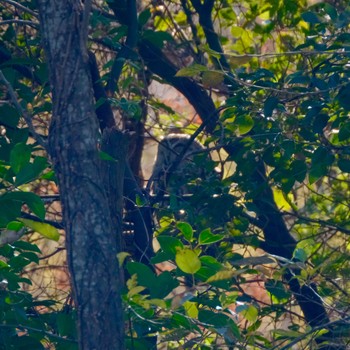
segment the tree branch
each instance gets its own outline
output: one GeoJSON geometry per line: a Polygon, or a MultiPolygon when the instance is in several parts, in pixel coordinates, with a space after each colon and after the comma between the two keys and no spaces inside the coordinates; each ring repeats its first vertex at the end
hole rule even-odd
{"type": "Polygon", "coordinates": [[[11,20],[6,20],[0,21],[0,26],[3,25],[9,24],[13,24],[28,25],[32,27],[32,28],[39,29],[39,24],[32,21],[27,20],[15,19],[9,19],[11,20]]]}
{"type": "MultiPolygon", "coordinates": [[[[128,27],[127,35],[126,39],[125,44],[121,49],[117,55],[115,59],[110,73],[110,77],[107,83],[106,90],[110,95],[117,89],[117,85],[125,62],[128,58],[131,58],[134,53],[133,50],[136,46],[138,37],[138,23],[136,1],[134,0],[127,0],[127,6],[126,10],[127,12],[126,23],[128,27]]],[[[119,12],[120,10],[116,5],[111,8],[115,11],[119,12]]],[[[115,1],[116,3],[119,1],[115,1]]]]}
{"type": "Polygon", "coordinates": [[[35,17],[38,17],[38,14],[30,9],[24,6],[16,1],[10,0],[2,0],[2,1],[11,5],[21,10],[30,14],[35,17]]]}
{"type": "Polygon", "coordinates": [[[0,69],[0,80],[3,82],[7,89],[13,104],[24,119],[27,125],[32,136],[36,141],[39,145],[40,145],[45,149],[47,149],[47,145],[46,141],[44,141],[43,137],[37,133],[33,125],[31,117],[21,105],[18,100],[15,92],[13,88],[9,82],[7,80],[4,75],[2,71],[0,69]]]}

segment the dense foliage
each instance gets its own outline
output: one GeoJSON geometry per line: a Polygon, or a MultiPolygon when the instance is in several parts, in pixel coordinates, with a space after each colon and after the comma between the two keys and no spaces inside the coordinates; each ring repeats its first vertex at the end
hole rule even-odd
{"type": "MultiPolygon", "coordinates": [[[[104,117],[106,103],[112,108],[119,128],[130,133],[128,161],[139,186],[149,190],[141,168],[142,148],[175,130],[190,135],[188,146],[196,139],[204,145],[203,151],[195,152],[191,165],[204,170],[201,176],[195,171],[184,176],[173,170],[181,165],[181,153],[170,170],[174,175],[165,195],[151,194],[136,196],[135,202],[140,211],[151,206],[154,219],[153,229],[160,249],[149,260],[131,252],[118,254],[120,262],[125,269],[126,283],[122,287],[127,349],[147,349],[165,345],[170,348],[219,349],[345,349],[349,341],[350,176],[350,7],[346,1],[321,2],[264,0],[246,1],[183,0],[142,2],[109,0],[92,2],[88,40],[89,50],[96,58],[99,72],[91,71],[92,78],[105,91],[101,96],[94,85],[96,110],[101,131],[109,126],[104,117]],[[179,108],[156,91],[170,84],[188,99],[179,108]]],[[[0,349],[77,349],[76,312],[68,289],[50,292],[44,278],[38,280],[38,273],[46,277],[54,254],[62,264],[63,234],[56,177],[46,146],[52,111],[51,93],[36,1],[3,1],[0,5],[0,132],[0,349]]],[[[128,232],[128,206],[126,202],[124,231],[128,232]]],[[[101,158],[106,162],[114,160],[102,151],[101,158]]]]}

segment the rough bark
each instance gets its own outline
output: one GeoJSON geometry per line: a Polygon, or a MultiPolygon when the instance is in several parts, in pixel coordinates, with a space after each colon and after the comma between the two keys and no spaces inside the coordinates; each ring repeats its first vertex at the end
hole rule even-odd
{"type": "MultiPolygon", "coordinates": [[[[135,174],[129,161],[124,159],[125,163],[125,172],[123,186],[123,193],[125,200],[125,204],[126,216],[125,221],[132,225],[131,229],[133,232],[133,242],[134,258],[148,265],[153,268],[150,262],[150,258],[154,255],[152,246],[153,236],[153,228],[152,210],[145,195],[140,186],[140,181],[137,181],[134,175],[135,174]],[[140,208],[137,204],[138,200],[144,204],[140,208]]],[[[99,120],[100,129],[104,132],[107,127],[116,127],[111,106],[107,94],[101,82],[98,68],[94,54],[89,52],[89,64],[93,81],[93,86],[95,101],[104,101],[96,111],[98,122],[99,120]]],[[[119,150],[117,155],[113,149],[105,150],[116,159],[119,159],[123,151],[119,150]]],[[[140,149],[137,150],[140,158],[143,146],[143,139],[141,144],[137,144],[140,149]]],[[[140,163],[134,168],[135,172],[140,167],[140,163]]],[[[125,149],[123,155],[126,156],[127,152],[125,149]]]]}
{"type": "Polygon", "coordinates": [[[88,10],[84,12],[84,6],[88,6],[88,0],[84,5],[79,1],[39,0],[40,23],[44,47],[49,68],[52,93],[53,113],[49,136],[49,147],[60,187],[66,233],[66,243],[69,267],[78,317],[79,349],[123,349],[123,335],[124,331],[121,300],[119,295],[120,277],[116,255],[120,248],[116,236],[117,232],[113,226],[107,195],[103,181],[98,146],[98,122],[95,114],[91,80],[86,46],[88,10]]]}

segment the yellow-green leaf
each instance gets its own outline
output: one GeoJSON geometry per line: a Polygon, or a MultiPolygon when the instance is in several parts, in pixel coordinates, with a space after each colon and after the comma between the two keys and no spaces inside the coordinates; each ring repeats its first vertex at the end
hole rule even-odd
{"type": "Polygon", "coordinates": [[[190,249],[186,248],[182,249],[178,249],[176,254],[175,259],[177,265],[182,271],[186,273],[193,274],[197,272],[199,270],[201,266],[201,262],[196,253],[196,252],[190,249]]]}
{"type": "Polygon", "coordinates": [[[251,322],[255,322],[256,321],[258,316],[258,312],[257,308],[252,305],[249,305],[247,309],[242,312],[242,316],[247,320],[251,322]]]}
{"type": "Polygon", "coordinates": [[[191,77],[199,75],[201,72],[208,71],[208,69],[206,66],[198,64],[193,64],[193,65],[180,69],[176,74],[177,77],[191,77]]]}
{"type": "Polygon", "coordinates": [[[39,222],[27,219],[19,218],[18,220],[22,222],[28,227],[39,233],[45,237],[52,240],[57,241],[58,241],[60,236],[58,230],[54,227],[51,225],[47,223],[39,222]]]}
{"type": "Polygon", "coordinates": [[[117,254],[117,258],[119,263],[119,266],[122,267],[124,263],[126,258],[130,256],[130,254],[126,252],[122,251],[124,252],[121,252],[117,254]]]}
{"type": "Polygon", "coordinates": [[[205,71],[207,72],[203,72],[202,79],[203,85],[207,87],[214,88],[216,88],[220,86],[224,79],[224,73],[216,71],[205,71]]]}
{"type": "Polygon", "coordinates": [[[232,278],[236,275],[236,271],[234,270],[222,270],[224,271],[220,271],[215,274],[207,279],[207,283],[218,281],[231,279],[232,278]]]}
{"type": "Polygon", "coordinates": [[[186,312],[187,316],[188,316],[194,319],[198,319],[198,315],[199,311],[198,312],[197,304],[196,302],[186,301],[183,305],[184,308],[186,312]]]}

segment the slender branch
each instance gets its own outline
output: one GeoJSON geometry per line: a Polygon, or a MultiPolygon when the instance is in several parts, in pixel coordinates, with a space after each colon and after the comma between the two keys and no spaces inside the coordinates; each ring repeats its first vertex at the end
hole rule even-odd
{"type": "Polygon", "coordinates": [[[343,228],[336,224],[325,220],[319,219],[314,219],[306,217],[303,216],[293,212],[282,212],[283,215],[296,217],[298,219],[306,222],[320,225],[328,227],[336,230],[347,235],[350,235],[350,230],[348,229],[343,228]]]}
{"type": "Polygon", "coordinates": [[[21,105],[18,100],[15,92],[13,88],[6,78],[5,77],[2,71],[0,69],[0,79],[5,85],[7,89],[10,96],[12,102],[16,108],[22,116],[27,124],[32,136],[37,142],[40,145],[45,149],[47,149],[47,145],[46,140],[45,142],[42,136],[41,136],[36,132],[32,122],[32,119],[27,112],[21,105]]]}
{"type": "Polygon", "coordinates": [[[36,29],[39,29],[39,24],[32,21],[27,20],[15,19],[9,19],[11,20],[6,20],[0,21],[0,26],[3,25],[15,23],[15,24],[28,25],[36,29]]]}
{"type": "Polygon", "coordinates": [[[345,56],[349,54],[350,52],[349,50],[327,50],[323,51],[287,51],[282,53],[278,53],[274,52],[261,54],[239,54],[227,52],[224,53],[225,56],[235,58],[263,58],[287,56],[301,55],[304,56],[318,55],[325,54],[336,54],[345,56]]]}
{"type": "Polygon", "coordinates": [[[86,45],[88,37],[89,27],[89,21],[92,4],[92,1],[90,0],[85,0],[84,2],[84,6],[83,17],[81,27],[82,28],[81,35],[81,49],[87,53],[86,49],[86,45]]]}
{"type": "Polygon", "coordinates": [[[203,55],[199,48],[200,44],[200,39],[198,35],[198,31],[193,21],[192,14],[187,4],[187,0],[181,0],[181,4],[182,6],[188,22],[191,28],[193,39],[197,49],[197,53],[196,56],[199,56],[199,59],[202,63],[203,59],[203,55]]]}
{"type": "Polygon", "coordinates": [[[220,58],[215,62],[217,67],[221,69],[225,70],[229,72],[231,69],[229,64],[225,56],[220,42],[219,37],[214,28],[214,25],[212,19],[212,12],[214,5],[214,0],[207,0],[202,4],[200,0],[191,0],[192,4],[199,16],[199,22],[202,27],[205,34],[206,40],[211,50],[217,51],[220,55],[220,58]]]}
{"type": "Polygon", "coordinates": [[[38,328],[30,327],[25,325],[17,324],[6,324],[2,323],[1,322],[0,327],[7,328],[16,328],[22,330],[32,331],[36,333],[42,334],[50,338],[57,339],[61,341],[63,341],[72,343],[76,343],[78,342],[74,339],[66,337],[64,337],[54,334],[51,332],[45,331],[38,328]]]}
{"type": "MultiPolygon", "coordinates": [[[[109,80],[106,87],[106,91],[110,93],[114,92],[117,88],[118,81],[120,77],[124,64],[127,59],[131,57],[133,50],[137,44],[138,34],[138,27],[137,8],[135,0],[127,0],[128,30],[125,45],[122,47],[114,61],[111,71],[109,80]]],[[[118,8],[113,8],[114,12],[118,11],[118,8]]]]}
{"type": "Polygon", "coordinates": [[[326,324],[321,325],[313,328],[308,332],[304,333],[300,336],[296,338],[286,345],[281,348],[280,349],[278,345],[271,350],[276,350],[279,348],[280,350],[284,350],[291,349],[293,345],[297,344],[308,336],[320,330],[327,329],[331,326],[338,324],[344,323],[350,320],[350,316],[348,316],[343,319],[334,321],[331,321],[326,324]]]}
{"type": "Polygon", "coordinates": [[[26,7],[19,3],[15,1],[11,0],[2,0],[2,1],[11,5],[28,13],[35,17],[38,17],[38,14],[35,12],[26,7]]]}
{"type": "Polygon", "coordinates": [[[62,251],[66,250],[66,248],[64,247],[60,247],[56,249],[51,253],[46,255],[39,258],[39,260],[45,260],[57,254],[62,251]]]}
{"type": "Polygon", "coordinates": [[[246,87],[253,88],[262,89],[266,91],[270,91],[275,92],[281,94],[285,94],[296,97],[303,97],[307,96],[318,95],[326,93],[328,93],[331,91],[339,89],[339,88],[348,84],[349,83],[345,82],[334,87],[333,87],[323,90],[307,92],[301,92],[291,91],[287,89],[279,89],[266,86],[259,85],[247,82],[240,79],[234,78],[231,76],[229,76],[229,79],[231,79],[238,85],[244,86],[246,87]]]}

